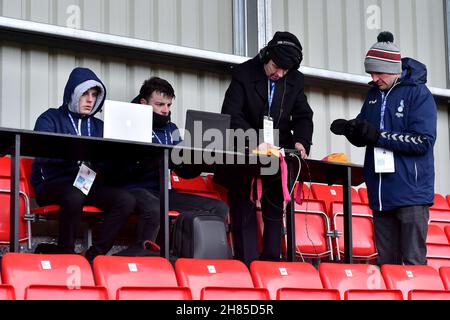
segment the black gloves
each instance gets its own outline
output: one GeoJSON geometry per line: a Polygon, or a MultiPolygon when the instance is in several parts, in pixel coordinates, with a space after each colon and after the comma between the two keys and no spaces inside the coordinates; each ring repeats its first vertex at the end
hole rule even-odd
{"type": "Polygon", "coordinates": [[[370,123],[366,120],[355,120],[357,121],[356,126],[354,131],[354,135],[361,137],[364,143],[365,141],[366,145],[374,145],[377,143],[381,133],[379,129],[372,124],[370,123]]]}
{"type": "Polygon", "coordinates": [[[380,135],[380,131],[372,124],[365,120],[353,119],[348,121],[344,119],[337,119],[331,124],[330,129],[334,134],[339,135],[345,135],[349,142],[358,147],[363,147],[369,145],[375,145],[378,140],[380,135]]]}

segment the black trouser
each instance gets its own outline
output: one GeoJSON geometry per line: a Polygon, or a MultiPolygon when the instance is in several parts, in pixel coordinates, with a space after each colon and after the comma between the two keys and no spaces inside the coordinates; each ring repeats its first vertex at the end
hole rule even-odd
{"type": "MultiPolygon", "coordinates": [[[[253,261],[258,259],[257,221],[256,216],[256,204],[252,201],[253,193],[251,187],[253,176],[244,174],[234,177],[234,182],[229,190],[229,200],[232,228],[235,250],[235,257],[241,260],[248,265],[253,261]]],[[[260,260],[279,261],[281,256],[282,220],[283,222],[283,198],[280,175],[275,176],[262,176],[262,186],[263,192],[261,202],[261,206],[264,225],[263,240],[263,246],[260,260]]]]}
{"type": "MultiPolygon", "coordinates": [[[[139,216],[139,220],[137,230],[136,240],[139,244],[146,240],[155,241],[160,227],[160,201],[158,193],[139,188],[135,188],[128,191],[136,197],[136,212],[139,216]]],[[[229,209],[225,202],[215,199],[191,194],[181,193],[174,190],[169,190],[169,210],[177,211],[181,213],[191,211],[207,212],[222,217],[224,221],[229,209]]]]}
{"type": "Polygon", "coordinates": [[[426,241],[428,229],[429,211],[429,206],[408,206],[389,211],[380,212],[374,211],[374,216],[375,238],[377,249],[379,254],[378,263],[380,266],[385,264],[412,265],[427,265],[426,252],[426,241]]]}
{"type": "Polygon", "coordinates": [[[73,182],[63,182],[59,181],[45,183],[40,192],[37,199],[39,205],[57,204],[61,207],[60,212],[58,246],[62,252],[73,253],[77,234],[81,220],[83,206],[90,205],[97,207],[105,212],[102,215],[104,221],[99,229],[99,233],[92,246],[89,250],[92,256],[100,254],[105,254],[112,248],[113,244],[121,229],[127,222],[129,217],[135,208],[135,200],[133,196],[125,190],[105,186],[95,182],[87,197],[78,189],[73,186],[73,182]]]}

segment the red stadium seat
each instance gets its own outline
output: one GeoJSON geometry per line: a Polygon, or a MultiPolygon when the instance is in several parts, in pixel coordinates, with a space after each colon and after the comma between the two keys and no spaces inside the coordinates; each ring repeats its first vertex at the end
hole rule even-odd
{"type": "Polygon", "coordinates": [[[122,287],[117,290],[117,300],[192,300],[191,292],[189,288],[175,287],[122,287]]]}
{"type": "Polygon", "coordinates": [[[333,260],[332,241],[329,235],[331,230],[329,217],[326,213],[326,207],[324,202],[319,200],[305,200],[301,205],[295,202],[295,229],[296,251],[297,257],[312,258],[322,258],[330,256],[333,260]]]}
{"type": "MultiPolygon", "coordinates": [[[[330,214],[331,207],[331,203],[335,201],[342,202],[343,200],[343,187],[335,185],[331,186],[319,184],[311,184],[311,190],[313,195],[315,199],[324,201],[327,209],[327,213],[330,214]]],[[[351,190],[351,195],[352,203],[361,203],[359,195],[356,189],[352,187],[351,190]]]]}
{"type": "Polygon", "coordinates": [[[319,273],[324,288],[331,289],[335,289],[339,290],[342,299],[344,299],[344,295],[347,290],[384,290],[386,287],[378,267],[372,265],[360,264],[346,264],[324,263],[319,264],[319,273]]]}
{"type": "Polygon", "coordinates": [[[183,193],[192,194],[211,198],[220,200],[221,198],[220,194],[216,190],[212,190],[210,186],[207,182],[207,179],[201,176],[191,179],[184,179],[172,172],[171,176],[171,180],[172,188],[177,191],[183,193]]]}
{"type": "MultiPolygon", "coordinates": [[[[10,210],[11,166],[11,159],[8,157],[0,157],[0,244],[9,244],[10,238],[10,210]]],[[[29,239],[29,234],[25,217],[29,215],[30,211],[30,204],[27,192],[27,179],[22,169],[19,181],[19,235],[19,242],[23,242],[29,239]]],[[[27,244],[31,247],[31,241],[27,244]]]]}
{"type": "Polygon", "coordinates": [[[450,266],[450,245],[434,244],[427,244],[427,264],[432,267],[438,271],[443,266],[450,266]]]}
{"type": "Polygon", "coordinates": [[[450,207],[447,201],[444,197],[444,196],[438,193],[435,193],[434,199],[434,203],[432,207],[430,208],[435,209],[450,210],[450,207]]]}
{"type": "Polygon", "coordinates": [[[401,290],[355,290],[347,290],[344,295],[345,300],[403,300],[403,296],[401,290]]]}
{"type": "Polygon", "coordinates": [[[15,295],[15,291],[13,286],[9,285],[0,285],[0,301],[9,300],[14,300],[16,299],[15,295]]]}
{"type": "Polygon", "coordinates": [[[446,200],[450,208],[450,195],[447,195],[446,198],[446,200]]]}
{"type": "Polygon", "coordinates": [[[274,300],[277,298],[277,291],[281,288],[292,288],[315,289],[323,289],[318,272],[311,264],[300,262],[277,262],[253,261],[250,266],[251,274],[255,287],[268,289],[271,299],[274,300]]]}
{"type": "Polygon", "coordinates": [[[450,291],[446,291],[426,290],[410,290],[408,294],[408,300],[434,300],[438,301],[445,300],[450,300],[450,291]]]}
{"type": "Polygon", "coordinates": [[[450,290],[450,267],[441,267],[439,271],[441,279],[443,283],[446,290],[450,290]]]}
{"type": "Polygon", "coordinates": [[[338,290],[330,289],[308,289],[286,288],[280,288],[277,292],[277,300],[340,300],[340,295],[338,290]]]}
{"type": "Polygon", "coordinates": [[[19,300],[23,300],[25,296],[25,292],[26,288],[32,285],[52,285],[72,287],[90,287],[95,286],[94,278],[92,273],[91,266],[85,258],[79,255],[46,255],[19,253],[7,253],[2,260],[2,277],[3,283],[11,285],[15,288],[16,298],[19,300]]]}
{"type": "Polygon", "coordinates": [[[450,243],[450,226],[446,226],[444,229],[448,242],[450,243]]]}
{"type": "Polygon", "coordinates": [[[429,220],[429,224],[438,226],[443,230],[444,230],[446,226],[450,226],[450,210],[434,209],[430,209],[429,214],[430,215],[429,220]]]}
{"type": "Polygon", "coordinates": [[[186,179],[179,177],[176,173],[172,172],[171,174],[171,178],[172,188],[178,191],[194,191],[207,192],[209,191],[208,186],[206,180],[202,176],[198,176],[194,178],[190,179],[186,179]]]}
{"type": "Polygon", "coordinates": [[[206,287],[250,288],[254,288],[251,275],[245,264],[240,261],[234,260],[211,260],[179,258],[175,264],[175,269],[178,285],[183,287],[187,287],[191,289],[193,300],[200,300],[201,290],[206,287]]]}
{"type": "Polygon", "coordinates": [[[428,226],[428,230],[426,242],[428,244],[436,244],[449,245],[449,241],[443,229],[437,225],[431,224],[429,225],[428,226]]]}
{"type": "MultiPolygon", "coordinates": [[[[374,229],[372,212],[368,205],[360,204],[352,204],[352,228],[353,250],[353,258],[356,260],[374,260],[378,255],[375,243],[374,234],[374,229]]],[[[331,208],[333,216],[333,229],[338,232],[341,236],[335,239],[335,242],[337,254],[337,260],[341,261],[341,255],[345,255],[344,248],[344,225],[343,202],[333,202],[331,208]]]]}
{"type": "Polygon", "coordinates": [[[200,299],[203,300],[265,300],[270,300],[269,294],[267,290],[263,288],[235,288],[213,287],[206,287],[201,290],[200,299]]]}
{"type": "Polygon", "coordinates": [[[383,265],[381,269],[382,274],[388,289],[397,289],[402,291],[404,299],[408,300],[408,292],[412,290],[444,290],[444,286],[438,272],[430,266],[419,266],[383,265]]]}
{"type": "Polygon", "coordinates": [[[117,290],[123,287],[176,287],[178,286],[173,267],[169,261],[161,257],[130,257],[108,256],[99,256],[94,259],[93,266],[95,280],[96,284],[107,288],[110,301],[116,299],[117,294],[117,290]]]}
{"type": "Polygon", "coordinates": [[[367,204],[369,203],[368,199],[368,195],[367,188],[362,187],[358,189],[358,193],[362,204],[367,204]]]}
{"type": "Polygon", "coordinates": [[[27,287],[25,293],[25,300],[108,300],[107,290],[102,287],[90,287],[70,288],[66,286],[37,285],[36,285],[32,285],[27,287]]]}

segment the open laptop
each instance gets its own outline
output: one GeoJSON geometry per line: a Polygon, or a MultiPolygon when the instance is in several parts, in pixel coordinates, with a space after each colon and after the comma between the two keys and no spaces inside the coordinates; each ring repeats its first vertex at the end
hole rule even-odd
{"type": "Polygon", "coordinates": [[[206,149],[207,147],[210,149],[216,147],[212,144],[223,146],[221,147],[217,147],[218,150],[228,150],[228,142],[227,135],[229,132],[226,130],[230,128],[230,115],[194,110],[187,110],[186,115],[185,132],[183,144],[185,146],[206,149]],[[190,133],[190,139],[189,141],[187,134],[190,133]],[[222,140],[217,144],[216,139],[222,140]],[[214,135],[214,138],[210,137],[214,135]]]}
{"type": "Polygon", "coordinates": [[[103,107],[104,113],[104,138],[141,142],[152,143],[152,130],[153,108],[147,105],[127,103],[118,101],[106,100],[103,107]]]}

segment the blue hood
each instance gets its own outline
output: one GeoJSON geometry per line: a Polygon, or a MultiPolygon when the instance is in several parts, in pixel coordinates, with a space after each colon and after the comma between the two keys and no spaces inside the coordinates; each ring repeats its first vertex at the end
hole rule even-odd
{"type": "Polygon", "coordinates": [[[73,113],[78,114],[79,112],[78,102],[82,94],[91,88],[95,87],[99,87],[100,91],[95,105],[93,109],[89,115],[92,116],[101,110],[105,100],[106,96],[106,89],[104,85],[94,72],[86,68],[82,68],[78,67],[73,70],[70,75],[64,90],[63,106],[69,108],[67,109],[73,113]]]}
{"type": "Polygon", "coordinates": [[[415,84],[413,85],[422,84],[427,84],[427,69],[425,65],[411,58],[402,58],[402,71],[403,69],[402,78],[402,82],[405,84],[415,84]]]}

